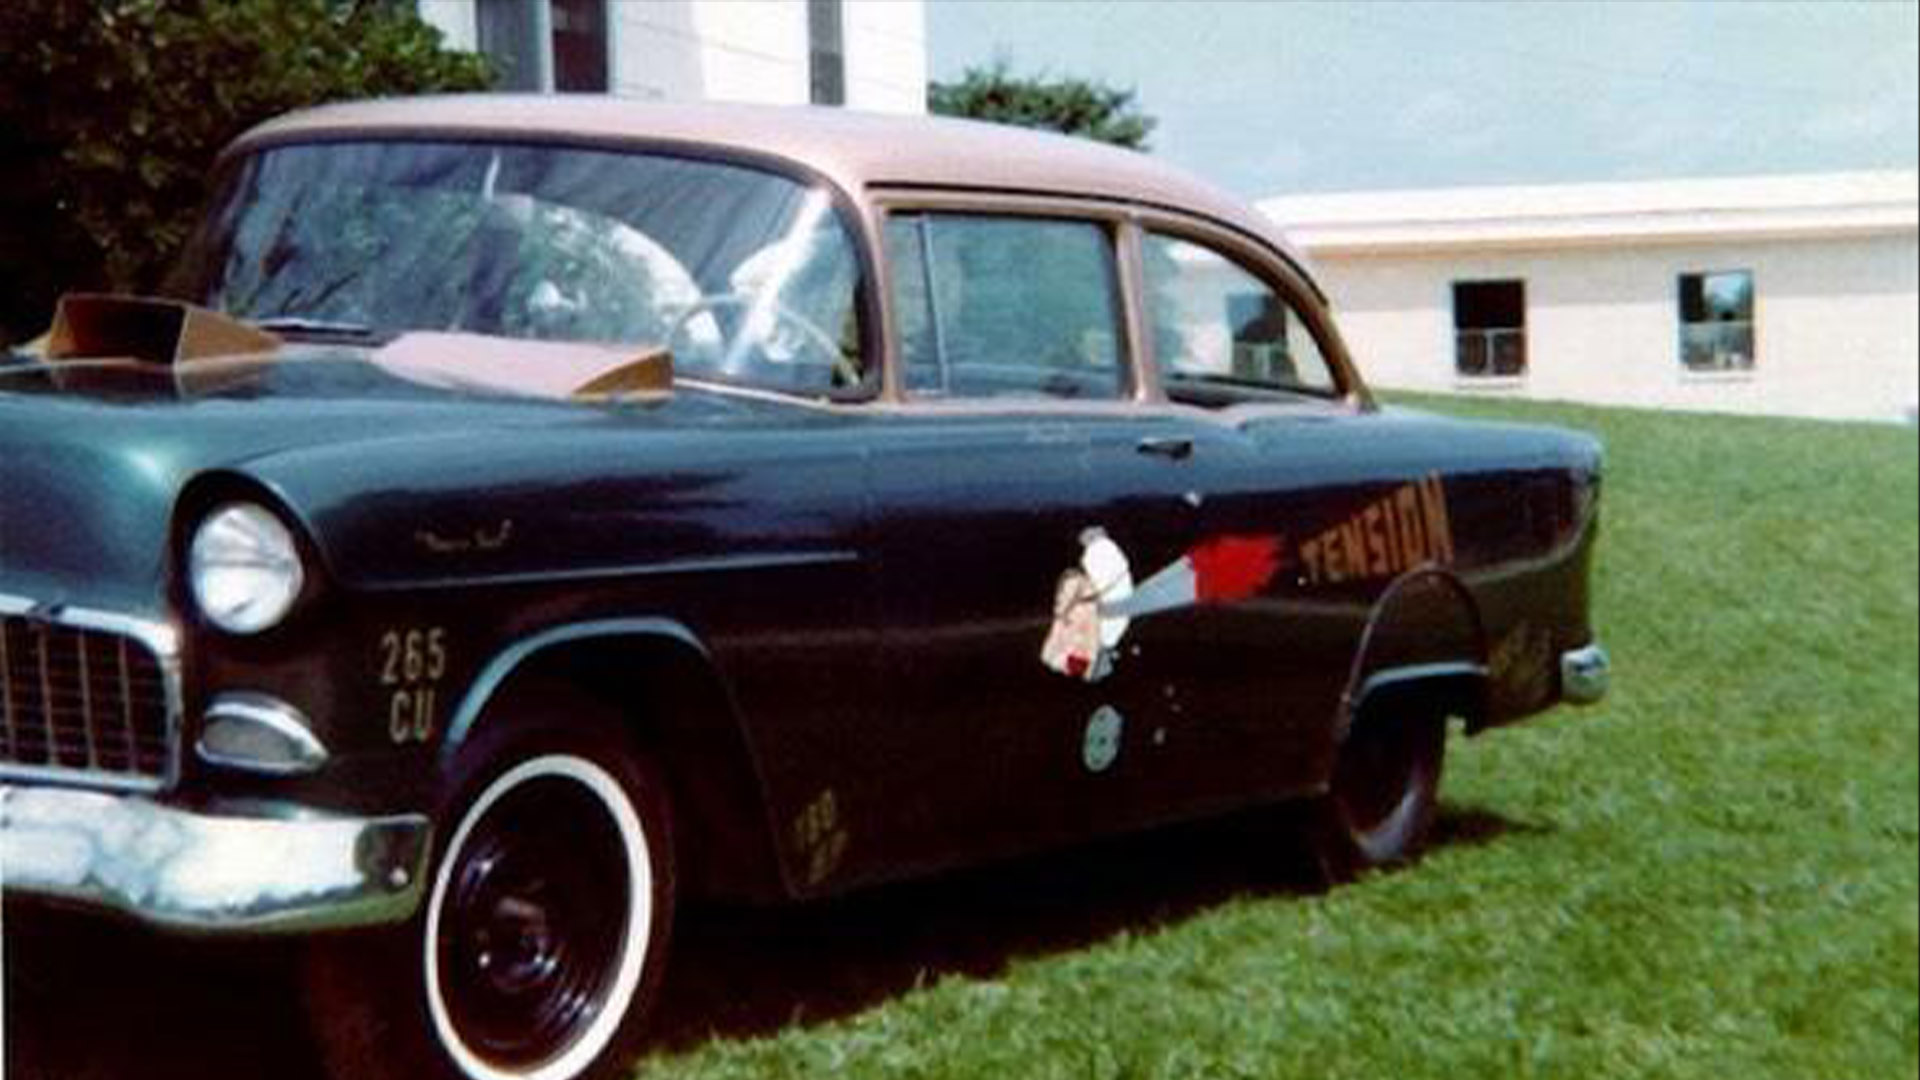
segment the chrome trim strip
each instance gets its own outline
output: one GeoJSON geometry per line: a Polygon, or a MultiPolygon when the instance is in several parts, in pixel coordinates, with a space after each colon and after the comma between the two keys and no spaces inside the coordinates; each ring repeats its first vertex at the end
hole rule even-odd
{"type": "Polygon", "coordinates": [[[411,917],[420,903],[431,845],[431,826],[426,816],[414,814],[364,818],[320,815],[295,805],[274,806],[246,817],[187,811],[139,795],[0,785],[0,879],[6,891],[119,914],[175,931],[216,934],[281,934],[396,923],[411,917]]]}
{"type": "Polygon", "coordinates": [[[1597,703],[1605,697],[1610,688],[1610,658],[1606,650],[1596,642],[1583,647],[1563,653],[1560,659],[1562,701],[1580,705],[1597,703]]]}
{"type": "Polygon", "coordinates": [[[0,778],[69,783],[110,790],[154,792],[171,788],[179,779],[182,762],[182,726],[184,703],[179,630],[169,622],[64,604],[49,604],[12,594],[0,593],[0,616],[17,616],[59,627],[106,632],[136,639],[153,653],[162,675],[167,713],[166,730],[167,754],[162,777],[130,776],[69,768],[14,765],[0,762],[0,778]]]}
{"type": "Polygon", "coordinates": [[[280,777],[311,774],[322,768],[330,758],[330,752],[313,732],[305,715],[297,707],[269,695],[247,691],[220,693],[205,711],[195,750],[200,760],[215,766],[264,775],[280,777]],[[219,721],[259,726],[286,740],[295,753],[293,761],[283,763],[231,756],[209,746],[206,737],[219,721]]]}
{"type": "Polygon", "coordinates": [[[675,621],[651,616],[601,619],[553,626],[517,640],[495,654],[474,679],[447,727],[441,750],[443,761],[457,753],[495,692],[522,663],[539,651],[551,646],[588,639],[625,636],[648,636],[676,641],[705,657],[708,653],[706,647],[687,627],[675,621]]]}
{"type": "Polygon", "coordinates": [[[825,549],[816,551],[773,552],[670,560],[654,563],[608,566],[593,566],[568,570],[542,570],[399,579],[390,581],[353,581],[354,586],[373,593],[415,589],[567,583],[690,574],[777,570],[858,563],[862,556],[852,549],[825,549]]]}

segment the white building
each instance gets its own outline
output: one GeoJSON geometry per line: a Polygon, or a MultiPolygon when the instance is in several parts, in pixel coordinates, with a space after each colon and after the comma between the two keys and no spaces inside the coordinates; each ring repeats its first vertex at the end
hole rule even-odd
{"type": "Polygon", "coordinates": [[[924,112],[926,77],[924,0],[417,0],[421,17],[441,30],[448,46],[487,53],[502,67],[501,90],[600,92],[641,99],[734,101],[775,104],[830,104],[881,112],[924,112]]]}
{"type": "Polygon", "coordinates": [[[1916,173],[1905,172],[1362,193],[1275,198],[1260,204],[1310,256],[1340,311],[1342,326],[1364,373],[1378,386],[1435,391],[1466,391],[1614,404],[1852,419],[1912,419],[1920,364],[1920,243],[1916,230],[1916,173]]]}

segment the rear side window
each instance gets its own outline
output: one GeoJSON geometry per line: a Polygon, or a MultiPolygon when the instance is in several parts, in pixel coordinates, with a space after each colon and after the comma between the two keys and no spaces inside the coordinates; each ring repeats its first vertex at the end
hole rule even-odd
{"type": "Polygon", "coordinates": [[[1275,288],[1228,256],[1193,241],[1149,232],[1143,250],[1148,309],[1157,362],[1169,396],[1198,403],[1224,402],[1215,389],[1271,390],[1331,394],[1338,389],[1330,364],[1306,320],[1275,288]]]}
{"type": "Polygon", "coordinates": [[[1092,221],[1001,215],[911,213],[891,216],[886,236],[906,389],[916,397],[1039,397],[1111,400],[1129,392],[1114,249],[1109,229],[1092,221]]]}

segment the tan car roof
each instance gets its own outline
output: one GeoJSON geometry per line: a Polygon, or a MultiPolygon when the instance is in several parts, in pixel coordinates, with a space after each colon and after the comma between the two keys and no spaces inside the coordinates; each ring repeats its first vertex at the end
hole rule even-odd
{"type": "Polygon", "coordinates": [[[782,158],[820,173],[855,195],[876,187],[904,185],[1032,192],[1125,200],[1197,212],[1259,237],[1300,261],[1277,228],[1242,202],[1207,183],[1146,155],[1086,140],[992,124],[944,118],[891,116],[817,107],[645,103],[597,95],[472,95],[396,99],[325,106],[276,118],[246,133],[231,149],[301,137],[416,132],[637,139],[739,149],[782,158]]]}

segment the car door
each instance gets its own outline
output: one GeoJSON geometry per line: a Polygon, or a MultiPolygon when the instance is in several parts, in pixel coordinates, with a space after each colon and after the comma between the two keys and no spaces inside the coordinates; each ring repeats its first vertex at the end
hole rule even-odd
{"type": "Polygon", "coordinates": [[[888,774],[876,781],[873,798],[890,800],[871,851],[895,866],[927,865],[1039,846],[1065,832],[1095,827],[1105,712],[1120,706],[1103,677],[1113,661],[1085,592],[1107,584],[1113,543],[1101,533],[1114,500],[1088,467],[1089,435],[1106,415],[1131,409],[1136,390],[1111,220],[1031,212],[895,210],[886,230],[902,404],[879,412],[872,425],[872,473],[885,717],[871,735],[887,743],[888,774]]]}
{"type": "Polygon", "coordinates": [[[1126,521],[1128,509],[1177,497],[1189,507],[1188,538],[1178,550],[1134,563],[1134,597],[1120,609],[1134,620],[1129,635],[1160,696],[1142,766],[1128,785],[1126,810],[1141,816],[1204,812],[1311,790],[1323,780],[1332,757],[1334,724],[1365,609],[1346,598],[1305,588],[1300,543],[1343,507],[1348,490],[1339,475],[1354,456],[1340,445],[1340,425],[1353,414],[1323,329],[1304,314],[1308,299],[1274,267],[1197,229],[1179,230],[1171,223],[1137,233],[1139,303],[1158,401],[1090,436],[1089,467],[1112,493],[1111,518],[1126,521]]]}

